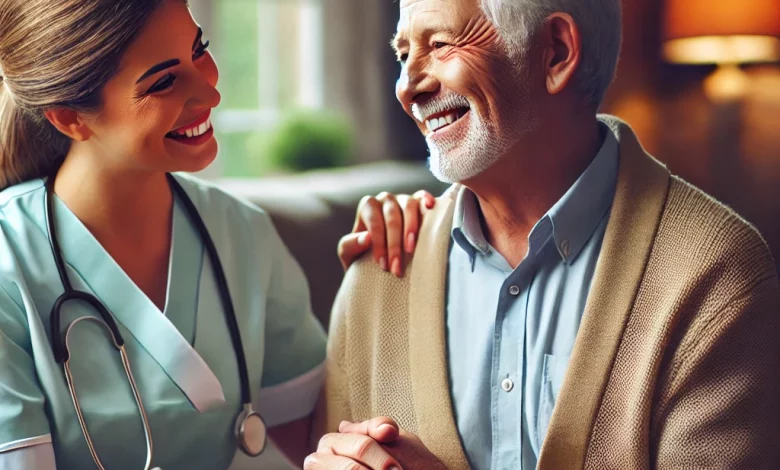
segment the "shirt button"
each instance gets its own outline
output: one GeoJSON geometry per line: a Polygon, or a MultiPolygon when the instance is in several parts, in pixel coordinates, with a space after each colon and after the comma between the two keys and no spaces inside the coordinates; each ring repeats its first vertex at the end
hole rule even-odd
{"type": "Polygon", "coordinates": [[[568,240],[563,240],[560,245],[560,248],[562,253],[565,258],[568,258],[570,254],[570,244],[568,240]]]}
{"type": "Polygon", "coordinates": [[[512,296],[516,296],[519,295],[520,291],[519,287],[515,285],[513,285],[509,288],[509,292],[512,296]]]}
{"type": "Polygon", "coordinates": [[[502,381],[501,385],[502,389],[506,392],[510,392],[513,388],[514,384],[512,380],[508,378],[506,378],[502,381]]]}

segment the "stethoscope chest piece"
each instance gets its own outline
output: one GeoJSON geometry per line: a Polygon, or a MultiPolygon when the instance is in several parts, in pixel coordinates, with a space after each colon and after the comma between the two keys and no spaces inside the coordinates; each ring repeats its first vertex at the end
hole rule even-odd
{"type": "Polygon", "coordinates": [[[253,410],[251,404],[247,404],[239,415],[236,425],[236,435],[239,446],[244,453],[251,457],[259,456],[265,450],[267,439],[267,428],[265,423],[261,416],[253,410]]]}

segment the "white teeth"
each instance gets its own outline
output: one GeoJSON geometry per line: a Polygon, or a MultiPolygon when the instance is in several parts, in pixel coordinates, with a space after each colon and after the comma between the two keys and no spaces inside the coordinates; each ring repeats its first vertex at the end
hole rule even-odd
{"type": "Polygon", "coordinates": [[[433,132],[441,128],[451,124],[455,122],[458,118],[456,112],[451,112],[445,116],[437,118],[430,119],[425,121],[426,126],[429,131],[433,132]]]}
{"type": "Polygon", "coordinates": [[[172,133],[177,136],[191,138],[200,136],[204,134],[213,127],[210,119],[197,126],[181,131],[176,131],[172,133]]]}

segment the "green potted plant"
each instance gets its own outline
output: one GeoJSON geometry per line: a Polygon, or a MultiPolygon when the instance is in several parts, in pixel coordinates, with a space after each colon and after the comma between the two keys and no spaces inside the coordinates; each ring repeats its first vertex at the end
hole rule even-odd
{"type": "Polygon", "coordinates": [[[352,159],[352,150],[353,136],[351,126],[341,117],[328,111],[300,110],[288,114],[273,131],[265,133],[257,133],[247,140],[247,157],[251,160],[247,163],[259,173],[278,172],[298,172],[348,165],[352,159]]]}

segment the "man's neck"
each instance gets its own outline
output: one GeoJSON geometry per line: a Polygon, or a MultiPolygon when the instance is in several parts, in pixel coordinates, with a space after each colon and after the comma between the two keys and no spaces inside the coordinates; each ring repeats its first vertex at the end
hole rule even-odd
{"type": "Polygon", "coordinates": [[[160,173],[116,171],[108,167],[97,164],[100,160],[83,152],[71,151],[59,171],[55,181],[55,192],[58,196],[94,235],[100,242],[125,243],[141,246],[166,243],[169,237],[172,215],[173,197],[164,174],[160,173]]]}
{"type": "Polygon", "coordinates": [[[539,128],[528,138],[518,144],[513,151],[488,170],[464,184],[476,194],[483,218],[483,228],[486,239],[509,263],[512,267],[516,267],[526,256],[528,247],[528,235],[538,220],[542,218],[578,179],[599,151],[601,140],[598,121],[592,118],[539,128]]]}

